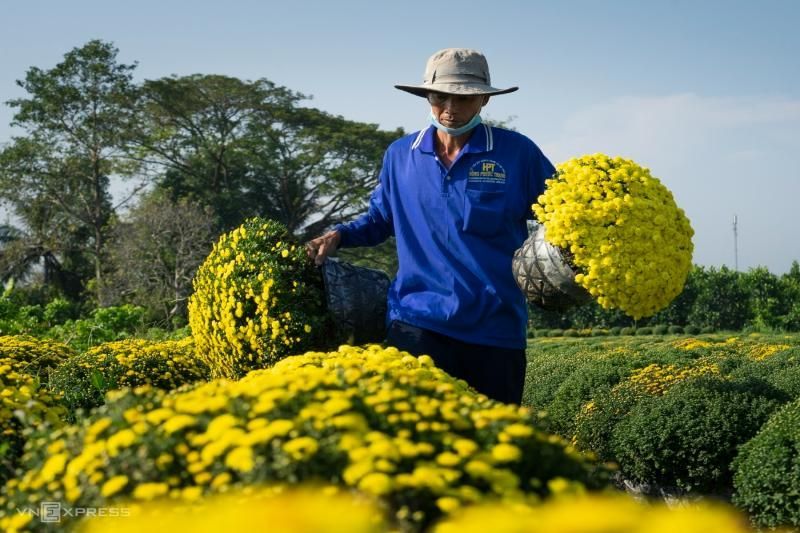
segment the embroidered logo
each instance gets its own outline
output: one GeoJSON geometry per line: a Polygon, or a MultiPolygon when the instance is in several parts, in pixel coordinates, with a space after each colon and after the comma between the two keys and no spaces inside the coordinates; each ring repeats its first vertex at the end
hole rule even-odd
{"type": "Polygon", "coordinates": [[[505,184],[506,178],[506,174],[504,168],[498,162],[488,159],[484,159],[472,165],[468,173],[468,181],[471,182],[505,184]]]}

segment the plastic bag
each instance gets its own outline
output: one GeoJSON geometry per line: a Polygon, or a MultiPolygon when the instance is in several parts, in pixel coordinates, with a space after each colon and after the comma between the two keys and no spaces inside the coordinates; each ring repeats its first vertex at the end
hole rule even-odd
{"type": "Polygon", "coordinates": [[[328,310],[332,313],[339,333],[349,342],[356,344],[383,342],[386,336],[387,297],[391,279],[383,271],[359,266],[340,261],[334,258],[328,258],[321,266],[328,310]]]}
{"type": "Polygon", "coordinates": [[[534,224],[532,231],[521,247],[515,252],[512,262],[513,277],[529,302],[550,310],[562,310],[586,303],[591,299],[590,293],[575,282],[575,273],[565,260],[559,249],[545,240],[545,227],[540,224],[534,224]]]}

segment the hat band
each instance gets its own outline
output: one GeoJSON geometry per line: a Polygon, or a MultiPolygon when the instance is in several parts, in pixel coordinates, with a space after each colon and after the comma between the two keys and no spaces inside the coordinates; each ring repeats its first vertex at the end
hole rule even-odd
{"type": "Polygon", "coordinates": [[[479,83],[487,85],[489,84],[487,77],[480,76],[464,73],[443,74],[437,76],[437,72],[434,72],[430,83],[479,83]]]}

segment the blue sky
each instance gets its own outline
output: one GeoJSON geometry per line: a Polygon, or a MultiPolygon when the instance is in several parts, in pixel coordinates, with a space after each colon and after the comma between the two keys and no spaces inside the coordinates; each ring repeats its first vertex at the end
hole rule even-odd
{"type": "MultiPolygon", "coordinates": [[[[455,2],[301,1],[140,1],[134,2],[32,0],[6,4],[0,23],[0,102],[25,95],[15,83],[32,66],[51,69],[69,50],[97,37],[117,45],[121,62],[138,62],[137,79],[197,73],[227,74],[245,79],[264,78],[314,97],[308,104],[349,119],[415,131],[427,123],[425,101],[392,88],[394,83],[420,83],[425,61],[436,50],[452,46],[477,48],[488,56],[495,86],[519,85],[519,92],[494,98],[485,109],[490,118],[505,120],[537,142],[554,163],[587,153],[601,152],[630,158],[647,167],[671,189],[695,227],[695,264],[734,267],[733,215],[739,219],[738,262],[741,271],[760,264],[779,274],[787,271],[794,259],[800,260],[800,225],[795,221],[800,190],[800,77],[800,1],[738,1],[531,1],[455,2]]],[[[0,144],[11,139],[11,109],[0,105],[0,144]]]]}

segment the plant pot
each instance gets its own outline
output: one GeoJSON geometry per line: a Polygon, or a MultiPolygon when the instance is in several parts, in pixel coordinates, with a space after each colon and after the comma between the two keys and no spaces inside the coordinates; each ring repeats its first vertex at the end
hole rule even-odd
{"type": "Polygon", "coordinates": [[[554,246],[545,240],[545,226],[540,224],[535,224],[529,236],[515,253],[512,262],[513,275],[517,283],[529,302],[548,310],[563,310],[590,302],[591,297],[587,290],[575,282],[575,272],[565,259],[559,248],[554,246]]]}

